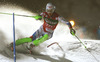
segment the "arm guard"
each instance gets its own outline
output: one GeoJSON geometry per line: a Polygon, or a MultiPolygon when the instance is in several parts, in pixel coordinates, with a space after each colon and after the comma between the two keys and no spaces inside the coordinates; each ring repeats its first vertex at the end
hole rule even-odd
{"type": "Polygon", "coordinates": [[[41,20],[42,18],[42,16],[40,15],[38,15],[33,17],[37,20],[41,20]]]}

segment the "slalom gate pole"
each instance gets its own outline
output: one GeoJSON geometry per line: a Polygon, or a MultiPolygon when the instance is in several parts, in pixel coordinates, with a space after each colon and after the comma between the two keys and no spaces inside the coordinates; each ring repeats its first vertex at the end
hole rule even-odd
{"type": "Polygon", "coordinates": [[[13,52],[14,58],[14,62],[16,62],[16,49],[15,38],[15,23],[14,12],[13,15],[13,52]]]}
{"type": "Polygon", "coordinates": [[[64,51],[61,46],[60,46],[58,42],[55,42],[47,46],[47,48],[50,47],[50,46],[55,44],[59,46],[60,49],[64,52],[64,51]]]}
{"type": "Polygon", "coordinates": [[[89,52],[89,50],[82,42],[78,37],[78,36],[75,35],[75,36],[85,48],[95,59],[97,62],[99,62],[99,61],[91,52],[90,50],[89,52]]]}

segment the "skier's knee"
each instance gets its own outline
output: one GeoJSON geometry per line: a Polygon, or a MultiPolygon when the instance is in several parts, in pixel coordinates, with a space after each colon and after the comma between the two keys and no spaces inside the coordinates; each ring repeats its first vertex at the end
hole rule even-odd
{"type": "Polygon", "coordinates": [[[51,39],[52,37],[52,35],[48,35],[48,39],[51,39]]]}
{"type": "Polygon", "coordinates": [[[42,43],[48,39],[48,34],[46,34],[40,38],[33,41],[33,43],[36,47],[37,46],[42,43]]]}

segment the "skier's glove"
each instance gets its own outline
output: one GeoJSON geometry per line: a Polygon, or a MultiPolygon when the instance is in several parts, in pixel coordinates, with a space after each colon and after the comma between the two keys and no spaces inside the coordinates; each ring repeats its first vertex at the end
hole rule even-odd
{"type": "Polygon", "coordinates": [[[70,33],[74,36],[76,32],[72,27],[70,30],[70,33]]]}
{"type": "Polygon", "coordinates": [[[42,16],[40,15],[38,15],[33,17],[37,20],[41,20],[42,18],[42,16]]]}

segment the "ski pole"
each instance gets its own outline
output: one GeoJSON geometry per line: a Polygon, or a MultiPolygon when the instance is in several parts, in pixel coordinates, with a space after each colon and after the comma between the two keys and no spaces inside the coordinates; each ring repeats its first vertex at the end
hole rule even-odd
{"type": "MultiPolygon", "coordinates": [[[[22,15],[18,14],[14,14],[14,15],[18,16],[29,17],[35,18],[34,17],[34,16],[22,15]]],[[[0,14],[12,15],[13,15],[12,13],[8,13],[0,12],[0,14]]]]}
{"type": "MultiPolygon", "coordinates": [[[[16,16],[28,17],[35,18],[37,20],[41,20],[42,18],[43,17],[39,15],[35,16],[30,16],[26,15],[14,14],[16,16]]],[[[0,12],[0,14],[11,15],[13,14],[9,13],[0,12]]]]}
{"type": "Polygon", "coordinates": [[[16,50],[15,39],[15,26],[14,22],[15,18],[14,17],[14,12],[13,15],[13,42],[14,40],[13,45],[14,49],[13,47],[14,51],[13,52],[14,54],[14,62],[16,62],[16,50]]]}
{"type": "Polygon", "coordinates": [[[87,48],[77,36],[75,34],[75,36],[85,48],[87,48]]]}
{"type": "Polygon", "coordinates": [[[97,58],[91,53],[92,52],[87,49],[87,48],[77,36],[75,34],[75,36],[85,48],[89,53],[90,51],[90,54],[94,57],[97,62],[99,62],[97,58]]]}

